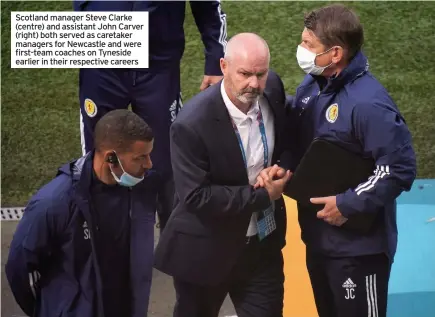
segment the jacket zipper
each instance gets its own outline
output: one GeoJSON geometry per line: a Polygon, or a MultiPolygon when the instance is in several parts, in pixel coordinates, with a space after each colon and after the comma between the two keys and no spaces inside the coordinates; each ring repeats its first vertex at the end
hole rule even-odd
{"type": "Polygon", "coordinates": [[[129,217],[131,221],[132,218],[132,188],[130,187],[128,187],[129,199],[129,203],[128,207],[129,211],[129,217]]]}
{"type": "Polygon", "coordinates": [[[97,317],[104,317],[104,308],[102,295],[103,293],[101,274],[97,256],[96,253],[96,247],[95,238],[93,230],[94,224],[96,232],[100,231],[99,224],[99,218],[96,212],[92,199],[90,199],[88,204],[90,213],[90,218],[89,227],[91,231],[91,246],[92,248],[91,255],[95,268],[97,288],[97,294],[96,292],[97,300],[97,311],[98,309],[97,317]]]}

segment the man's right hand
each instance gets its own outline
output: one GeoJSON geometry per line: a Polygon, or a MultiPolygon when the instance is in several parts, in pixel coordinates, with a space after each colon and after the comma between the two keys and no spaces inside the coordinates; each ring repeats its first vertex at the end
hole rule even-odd
{"type": "Polygon", "coordinates": [[[257,181],[254,187],[256,189],[260,187],[264,187],[265,181],[266,180],[274,180],[279,179],[285,176],[286,172],[285,169],[282,168],[275,164],[276,165],[263,169],[257,177],[257,181]]]}
{"type": "Polygon", "coordinates": [[[263,170],[258,177],[258,182],[253,188],[264,187],[267,191],[271,200],[275,200],[279,199],[282,195],[285,186],[288,181],[292,175],[290,171],[286,171],[275,164],[273,167],[263,170]]]}
{"type": "Polygon", "coordinates": [[[265,182],[265,188],[268,192],[271,200],[275,200],[279,199],[282,195],[286,184],[289,179],[290,179],[291,175],[290,171],[288,170],[282,178],[275,180],[270,179],[266,181],[265,182]]]}

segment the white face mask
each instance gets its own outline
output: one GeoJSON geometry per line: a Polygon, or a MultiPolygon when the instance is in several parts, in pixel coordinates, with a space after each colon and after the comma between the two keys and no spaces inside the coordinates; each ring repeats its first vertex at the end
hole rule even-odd
{"type": "Polygon", "coordinates": [[[144,175],[140,178],[135,177],[126,172],[123,167],[118,157],[118,163],[124,173],[120,176],[122,177],[117,177],[115,173],[113,171],[111,166],[109,165],[110,170],[112,175],[117,182],[122,186],[128,187],[132,187],[141,182],[144,178],[144,175]]]}
{"type": "Polygon", "coordinates": [[[312,52],[305,48],[300,45],[299,44],[297,51],[296,58],[297,56],[298,63],[301,68],[305,73],[315,75],[321,75],[325,69],[332,65],[332,61],[329,65],[323,67],[315,65],[315,61],[316,57],[322,55],[326,53],[332,49],[332,47],[324,52],[317,54],[312,52]]]}

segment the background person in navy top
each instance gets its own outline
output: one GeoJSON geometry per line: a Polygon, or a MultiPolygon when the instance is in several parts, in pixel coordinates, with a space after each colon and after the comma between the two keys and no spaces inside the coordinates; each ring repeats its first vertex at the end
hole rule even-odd
{"type": "MultiPolygon", "coordinates": [[[[79,78],[79,94],[81,113],[80,127],[83,153],[90,151],[94,146],[92,137],[95,125],[104,114],[115,109],[126,109],[130,103],[133,111],[146,120],[153,130],[156,140],[152,156],[154,168],[162,179],[162,187],[159,191],[158,199],[152,198],[148,203],[158,210],[160,228],[163,230],[173,205],[173,186],[169,147],[169,128],[182,105],[180,81],[180,64],[185,48],[184,24],[186,5],[186,1],[94,1],[76,0],[73,7],[77,11],[149,11],[149,69],[130,68],[122,69],[80,69],[79,78]]],[[[205,74],[200,87],[201,91],[221,79],[222,75],[218,60],[223,57],[226,43],[226,15],[221,9],[220,1],[190,1],[190,7],[205,47],[205,74]]]]}
{"type": "Polygon", "coordinates": [[[225,76],[223,81],[198,94],[187,103],[171,127],[171,152],[176,192],[176,201],[173,212],[156,248],[155,257],[155,268],[174,277],[177,300],[174,311],[174,317],[216,317],[228,292],[240,317],[271,317],[282,316],[284,281],[282,249],[285,245],[286,217],[282,191],[290,175],[283,173],[280,179],[267,183],[261,188],[254,188],[259,171],[278,162],[282,152],[281,139],[284,123],[285,92],[281,79],[269,69],[270,52],[266,42],[256,34],[244,33],[234,36],[229,42],[225,57],[220,63],[225,76]]]}
{"type": "Polygon", "coordinates": [[[142,119],[129,110],[116,110],[107,114],[97,123],[95,131],[95,149],[79,159],[61,167],[56,177],[37,192],[31,199],[18,225],[12,241],[5,272],[16,301],[27,316],[50,317],[64,316],[79,317],[142,317],[147,316],[148,304],[151,284],[154,241],[153,218],[156,211],[146,206],[147,201],[155,195],[154,174],[143,175],[153,166],[150,157],[153,146],[153,132],[142,119]]]}
{"type": "Polygon", "coordinates": [[[416,160],[410,133],[404,119],[387,91],[369,71],[368,60],[361,50],[364,40],[363,29],[357,16],[345,6],[335,4],[312,11],[305,16],[301,43],[298,47],[296,57],[300,66],[307,74],[297,91],[289,110],[290,114],[288,125],[292,158],[285,163],[294,171],[313,138],[319,137],[335,142],[347,149],[364,157],[373,158],[376,165],[373,175],[356,187],[332,197],[314,197],[310,206],[298,205],[302,238],[307,247],[307,265],[320,317],[331,317],[386,316],[388,284],[390,269],[396,251],[397,239],[396,212],[396,199],[402,192],[410,189],[416,176],[416,160]],[[342,228],[342,224],[354,214],[375,213],[376,219],[371,231],[364,235],[342,228]]]}

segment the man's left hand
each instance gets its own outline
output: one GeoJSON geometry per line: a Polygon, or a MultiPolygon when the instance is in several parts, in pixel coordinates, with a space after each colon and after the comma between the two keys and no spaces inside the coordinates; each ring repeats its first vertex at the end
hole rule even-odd
{"type": "Polygon", "coordinates": [[[209,76],[205,75],[201,84],[200,89],[201,91],[204,90],[210,86],[220,81],[223,77],[224,76],[209,76]]]}
{"type": "MultiPolygon", "coordinates": [[[[256,189],[260,187],[265,187],[265,182],[271,180],[271,181],[285,177],[286,173],[286,170],[282,168],[275,164],[273,166],[263,169],[257,177],[257,181],[255,185],[254,184],[254,189],[256,189]]],[[[290,176],[292,176],[292,174],[290,171],[290,176]]]]}
{"type": "Polygon", "coordinates": [[[336,196],[330,196],[326,197],[312,198],[309,200],[314,204],[325,204],[324,208],[317,213],[317,217],[332,225],[339,226],[343,225],[348,219],[342,215],[337,207],[336,202],[336,196]]]}

